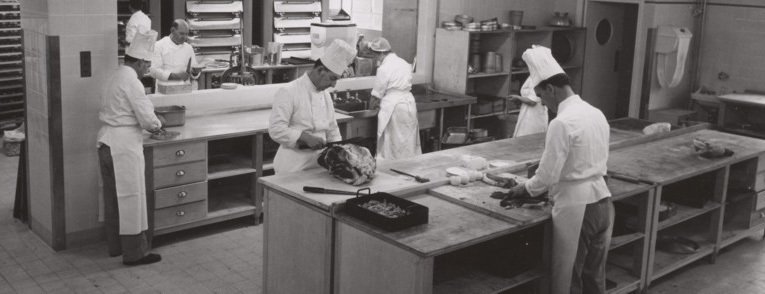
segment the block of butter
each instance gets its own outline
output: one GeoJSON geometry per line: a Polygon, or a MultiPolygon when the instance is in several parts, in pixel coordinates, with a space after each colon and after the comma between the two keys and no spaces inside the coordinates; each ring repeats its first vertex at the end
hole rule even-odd
{"type": "Polygon", "coordinates": [[[157,92],[164,94],[175,94],[190,93],[192,90],[192,84],[188,81],[157,81],[157,92]]]}

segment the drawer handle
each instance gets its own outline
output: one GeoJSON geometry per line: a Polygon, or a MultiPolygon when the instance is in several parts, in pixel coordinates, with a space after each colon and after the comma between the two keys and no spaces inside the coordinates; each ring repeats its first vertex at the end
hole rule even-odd
{"type": "Polygon", "coordinates": [[[187,192],[186,191],[182,191],[178,193],[177,196],[179,198],[185,198],[187,196],[187,192]]]}
{"type": "Polygon", "coordinates": [[[177,211],[176,214],[178,216],[184,216],[185,214],[185,212],[183,211],[177,211]]]}
{"type": "Polygon", "coordinates": [[[177,157],[183,157],[185,154],[185,150],[177,150],[179,151],[175,151],[177,152],[175,153],[177,157]]]}
{"type": "Polygon", "coordinates": [[[176,176],[183,176],[185,175],[185,171],[181,170],[180,170],[176,172],[176,176]]]}

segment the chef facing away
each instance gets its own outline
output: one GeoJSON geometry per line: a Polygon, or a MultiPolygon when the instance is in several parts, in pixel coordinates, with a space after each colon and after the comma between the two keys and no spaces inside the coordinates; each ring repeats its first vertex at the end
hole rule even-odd
{"type": "Polygon", "coordinates": [[[274,158],[274,170],[276,174],[294,172],[319,167],[317,160],[321,149],[328,142],[340,141],[342,138],[334,115],[335,111],[328,89],[335,86],[336,82],[346,70],[356,55],[356,49],[344,41],[336,39],[325,49],[325,54],[318,60],[310,71],[278,90],[275,95],[269,122],[269,136],[280,145],[274,158]]]}
{"type": "Polygon", "coordinates": [[[376,61],[380,64],[378,68],[371,94],[379,103],[376,158],[380,160],[390,160],[414,157],[422,153],[420,142],[416,103],[411,91],[412,85],[412,66],[392,52],[390,43],[385,38],[379,37],[367,43],[368,49],[374,53],[376,61]]]}
{"type": "Polygon", "coordinates": [[[154,106],[146,95],[143,84],[139,80],[149,69],[157,32],[150,31],[145,34],[138,32],[126,52],[124,65],[120,66],[106,82],[104,91],[101,97],[101,106],[99,117],[103,124],[98,133],[97,137],[100,168],[103,184],[104,212],[108,252],[111,257],[122,255],[124,265],[137,265],[154,263],[161,260],[161,255],[148,253],[151,247],[150,237],[147,233],[148,226],[145,178],[145,165],[143,153],[143,130],[154,132],[161,132],[162,123],[154,112],[154,106]]]}
{"type": "Polygon", "coordinates": [[[585,101],[573,92],[567,76],[546,48],[537,46],[526,51],[523,56],[529,67],[535,92],[544,104],[558,115],[550,122],[545,141],[545,148],[535,175],[526,182],[511,189],[509,193],[511,198],[537,196],[547,191],[553,203],[552,216],[553,226],[552,293],[605,293],[605,264],[613,226],[614,212],[611,196],[605,181],[609,148],[609,126],[602,112],[585,101]]]}

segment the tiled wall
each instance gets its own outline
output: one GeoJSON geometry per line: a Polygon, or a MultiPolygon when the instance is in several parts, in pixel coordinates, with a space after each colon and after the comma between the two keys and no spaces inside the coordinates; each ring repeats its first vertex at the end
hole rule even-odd
{"type": "Polygon", "coordinates": [[[47,48],[46,44],[48,33],[48,0],[23,0],[21,4],[22,27],[24,31],[24,43],[27,103],[28,111],[27,139],[30,156],[28,156],[30,168],[29,172],[33,179],[33,184],[29,187],[31,216],[34,231],[50,244],[51,237],[50,233],[52,229],[51,201],[50,154],[49,145],[47,91],[47,48]]]}
{"type": "MultiPolygon", "coordinates": [[[[99,170],[96,148],[96,135],[100,126],[98,119],[102,86],[106,77],[117,68],[117,48],[116,1],[66,0],[49,0],[49,12],[50,34],[59,36],[61,51],[60,62],[62,77],[61,84],[64,157],[66,232],[68,236],[73,233],[99,229],[101,225],[98,221],[99,170]],[[80,51],[90,51],[92,77],[80,77],[80,51]]],[[[67,239],[68,243],[79,242],[67,239]]]]}
{"type": "Polygon", "coordinates": [[[704,86],[719,93],[740,92],[747,90],[765,91],[765,84],[762,79],[765,75],[765,1],[756,0],[721,1],[710,1],[702,46],[700,70],[700,85],[704,86]],[[729,80],[721,80],[718,76],[722,71],[729,76],[729,80]]]}

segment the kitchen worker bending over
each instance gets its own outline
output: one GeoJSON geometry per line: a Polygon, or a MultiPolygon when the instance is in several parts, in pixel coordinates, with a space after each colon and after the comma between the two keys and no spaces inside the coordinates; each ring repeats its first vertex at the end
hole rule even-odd
{"type": "Polygon", "coordinates": [[[553,203],[552,216],[553,224],[552,293],[605,293],[605,263],[612,232],[614,212],[609,190],[603,177],[606,173],[609,150],[609,126],[603,113],[574,93],[569,83],[569,79],[546,48],[536,47],[524,51],[523,58],[527,62],[535,91],[545,105],[558,114],[550,123],[546,135],[545,148],[536,174],[523,185],[519,185],[510,190],[510,197],[522,197],[537,196],[548,190],[553,203]]]}
{"type": "Polygon", "coordinates": [[[384,38],[378,37],[368,42],[368,49],[375,53],[375,60],[379,65],[371,95],[380,101],[379,106],[377,134],[377,146],[376,159],[381,160],[389,160],[407,158],[421,154],[421,149],[416,104],[411,92],[412,84],[412,66],[392,52],[390,43],[384,38]]]}
{"type": "Polygon", "coordinates": [[[151,75],[159,82],[192,80],[192,89],[197,89],[196,79],[198,78],[201,72],[196,72],[193,68],[199,68],[194,51],[191,45],[187,43],[189,32],[189,23],[182,19],[176,19],[171,26],[171,33],[158,41],[156,43],[152,60],[151,75]]]}
{"type": "Polygon", "coordinates": [[[154,106],[145,94],[144,87],[139,78],[147,72],[151,64],[152,48],[156,42],[157,31],[150,31],[145,34],[138,32],[126,51],[125,63],[116,70],[106,82],[106,87],[101,97],[101,107],[98,118],[104,123],[98,134],[98,149],[101,174],[103,182],[103,190],[106,234],[109,256],[121,256],[125,265],[135,265],[155,263],[161,260],[161,256],[157,254],[149,254],[150,242],[147,232],[148,227],[145,179],[145,166],[143,152],[143,130],[158,132],[163,124],[154,113],[154,106]]]}
{"type": "Polygon", "coordinates": [[[325,54],[318,60],[310,71],[278,90],[274,98],[269,124],[269,135],[276,142],[280,144],[274,159],[274,170],[276,174],[300,171],[311,168],[318,167],[317,159],[321,148],[328,142],[338,141],[342,140],[340,132],[335,118],[335,112],[332,99],[327,89],[335,86],[336,82],[354,59],[357,50],[343,40],[335,39],[325,50],[325,54]]]}

